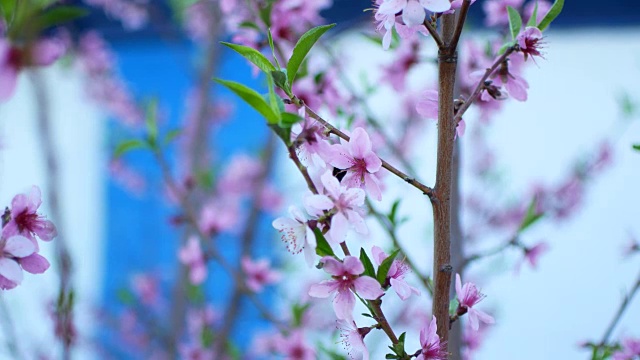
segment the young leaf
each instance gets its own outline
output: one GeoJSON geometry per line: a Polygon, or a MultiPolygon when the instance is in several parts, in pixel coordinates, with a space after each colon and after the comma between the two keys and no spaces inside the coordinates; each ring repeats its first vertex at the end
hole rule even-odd
{"type": "Polygon", "coordinates": [[[316,250],[317,255],[322,256],[320,257],[329,256],[334,256],[335,258],[335,254],[333,250],[322,233],[318,228],[314,228],[313,230],[315,234],[317,243],[316,250]]]}
{"type": "Polygon", "coordinates": [[[549,11],[545,16],[541,22],[537,26],[539,30],[544,31],[555,19],[561,12],[563,8],[564,4],[564,0],[556,0],[549,11]]]}
{"type": "Polygon", "coordinates": [[[213,80],[217,82],[229,89],[245,101],[263,116],[269,124],[277,124],[279,120],[279,117],[272,109],[259,93],[237,82],[229,81],[218,79],[213,80]]]}
{"type": "Polygon", "coordinates": [[[35,22],[40,29],[44,29],[64,23],[69,22],[89,14],[87,10],[80,7],[74,6],[57,6],[45,11],[36,18],[35,22]]]}
{"type": "Polygon", "coordinates": [[[287,127],[289,128],[298,122],[304,120],[298,114],[288,113],[286,112],[281,114],[281,119],[280,126],[283,127],[287,127]]]}
{"type": "Polygon", "coordinates": [[[308,31],[299,39],[294,48],[292,55],[287,64],[287,75],[290,85],[292,85],[299,68],[306,56],[313,46],[325,32],[334,27],[336,24],[330,24],[316,27],[308,31]]]}
{"type": "Polygon", "coordinates": [[[177,137],[181,134],[182,130],[183,129],[174,129],[165,134],[163,141],[163,144],[166,145],[170,143],[177,137]]]}
{"type": "Polygon", "coordinates": [[[275,86],[272,74],[272,72],[267,73],[268,93],[268,97],[269,103],[272,109],[277,116],[280,117],[281,111],[280,104],[278,100],[282,100],[276,95],[274,87],[276,87],[275,86]]]}
{"type": "Polygon", "coordinates": [[[157,137],[158,133],[157,120],[157,112],[158,104],[157,99],[153,99],[148,102],[146,112],[145,122],[146,126],[149,145],[153,148],[157,145],[157,137]]]}
{"type": "Polygon", "coordinates": [[[390,221],[392,224],[396,224],[396,222],[397,210],[400,204],[400,199],[397,200],[393,202],[390,212],[387,216],[390,221]]]}
{"type": "Polygon", "coordinates": [[[634,144],[633,147],[634,150],[639,151],[640,151],[640,144],[634,144]]]}
{"type": "Polygon", "coordinates": [[[526,25],[528,27],[535,27],[537,22],[538,5],[538,1],[536,0],[532,14],[526,25]]]}
{"type": "Polygon", "coordinates": [[[114,158],[119,158],[127,152],[132,150],[137,149],[147,148],[149,145],[141,140],[133,139],[131,140],[126,140],[122,142],[118,145],[114,151],[114,158]]]}
{"type": "Polygon", "coordinates": [[[401,250],[397,249],[388,256],[380,265],[378,269],[377,278],[380,284],[384,284],[386,280],[389,270],[395,258],[401,250]]]}
{"type": "Polygon", "coordinates": [[[292,97],[293,95],[291,89],[291,87],[289,86],[286,73],[280,70],[275,70],[277,71],[272,71],[271,74],[273,76],[274,82],[276,86],[284,91],[287,96],[292,97]]]}
{"type": "Polygon", "coordinates": [[[371,261],[363,248],[361,248],[360,253],[360,257],[359,257],[364,266],[365,270],[364,275],[369,276],[375,278],[375,270],[373,265],[371,261]]]}
{"type": "Polygon", "coordinates": [[[519,12],[512,7],[511,6],[507,6],[507,10],[508,10],[510,30],[512,36],[512,40],[516,38],[520,32],[522,25],[522,20],[520,15],[519,12]]]}
{"type": "Polygon", "coordinates": [[[272,53],[272,56],[278,68],[282,68],[281,67],[278,61],[276,54],[274,43],[272,35],[270,28],[269,28],[267,32],[269,45],[272,53]]]}
{"type": "Polygon", "coordinates": [[[235,51],[241,55],[246,59],[255,65],[267,74],[270,74],[271,72],[276,70],[275,66],[260,52],[250,47],[226,42],[220,42],[224,45],[235,51]]]}
{"type": "Polygon", "coordinates": [[[525,216],[519,229],[519,232],[522,232],[543,217],[544,213],[537,213],[536,206],[537,208],[537,201],[535,197],[534,197],[528,208],[527,212],[525,216]]]}

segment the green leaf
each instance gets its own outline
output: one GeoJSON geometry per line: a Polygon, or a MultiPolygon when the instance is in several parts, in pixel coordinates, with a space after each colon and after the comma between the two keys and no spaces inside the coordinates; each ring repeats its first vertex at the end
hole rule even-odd
{"type": "Polygon", "coordinates": [[[640,151],[640,144],[634,144],[633,147],[634,150],[639,151],[640,151]]]}
{"type": "Polygon", "coordinates": [[[455,314],[459,305],[457,298],[455,298],[450,300],[449,309],[449,314],[453,315],[454,314],[455,314]]]}
{"type": "Polygon", "coordinates": [[[182,129],[174,129],[165,134],[163,141],[163,144],[166,145],[170,143],[177,137],[182,134],[182,129]]]}
{"type": "Polygon", "coordinates": [[[519,229],[519,232],[522,232],[532,225],[536,222],[543,217],[544,213],[537,213],[537,200],[535,196],[529,206],[527,211],[519,229]]]}
{"type": "Polygon", "coordinates": [[[330,24],[316,27],[303,34],[294,47],[292,55],[287,64],[287,76],[289,81],[289,85],[292,85],[299,69],[306,56],[313,46],[325,32],[334,27],[337,24],[330,24]]]}
{"type": "Polygon", "coordinates": [[[267,73],[268,93],[268,100],[271,107],[275,114],[280,118],[281,113],[285,106],[280,107],[281,99],[276,95],[275,90],[275,86],[272,74],[271,72],[267,73]]]}
{"type": "MultiPolygon", "coordinates": [[[[116,295],[118,299],[122,304],[127,305],[133,305],[135,302],[135,297],[132,293],[132,292],[125,288],[120,288],[119,290],[118,288],[116,295]]],[[[60,295],[58,303],[59,308],[61,306],[63,301],[63,297],[61,296],[60,295]]]]}
{"type": "Polygon", "coordinates": [[[526,25],[528,27],[535,27],[537,22],[538,5],[538,1],[536,0],[532,14],[526,25]]]}
{"type": "Polygon", "coordinates": [[[126,153],[132,150],[139,149],[148,148],[149,145],[145,142],[137,139],[130,140],[126,140],[117,145],[114,151],[114,155],[113,155],[116,159],[120,157],[126,153]]]}
{"type": "Polygon", "coordinates": [[[276,70],[271,72],[272,77],[273,75],[274,82],[276,86],[284,91],[287,96],[292,97],[293,95],[291,89],[291,87],[289,86],[286,73],[280,70],[276,70]]]}
{"type": "Polygon", "coordinates": [[[292,313],[293,323],[294,327],[299,327],[302,323],[303,317],[306,311],[311,305],[310,303],[306,303],[302,305],[296,303],[292,307],[292,313]]]}
{"type": "Polygon", "coordinates": [[[390,268],[395,258],[398,254],[400,252],[399,248],[390,254],[380,265],[378,269],[377,278],[377,279],[381,285],[385,283],[390,268]]]}
{"type": "Polygon", "coordinates": [[[318,228],[314,228],[313,230],[315,234],[317,243],[316,250],[317,255],[321,256],[322,257],[327,256],[331,256],[335,257],[335,254],[333,250],[322,233],[318,228]]]}
{"type": "Polygon", "coordinates": [[[511,41],[501,46],[501,47],[498,51],[498,55],[501,55],[505,53],[507,49],[514,46],[515,45],[515,41],[511,41]]]}
{"type": "Polygon", "coordinates": [[[255,30],[259,32],[263,31],[258,27],[258,25],[253,22],[249,21],[243,21],[245,22],[241,22],[238,26],[241,28],[245,28],[255,30]]]}
{"type": "Polygon", "coordinates": [[[145,122],[147,130],[147,133],[149,144],[152,148],[155,148],[157,144],[158,127],[157,124],[157,112],[158,104],[157,99],[153,99],[148,102],[146,112],[145,122]]]}
{"type": "Polygon", "coordinates": [[[511,6],[507,6],[508,16],[509,14],[509,19],[510,31],[512,36],[512,40],[516,38],[520,32],[522,25],[522,20],[520,15],[519,12],[512,7],[511,6]]]}
{"type": "Polygon", "coordinates": [[[269,28],[267,32],[268,37],[268,41],[272,54],[272,56],[278,68],[281,68],[277,57],[276,54],[274,43],[272,35],[270,28],[269,28]]]}
{"type": "Polygon", "coordinates": [[[363,248],[361,248],[360,253],[360,260],[363,264],[365,269],[364,274],[364,275],[369,276],[375,278],[375,270],[373,265],[370,259],[363,248]]]}
{"type": "Polygon", "coordinates": [[[282,127],[286,127],[290,128],[291,127],[295,124],[303,120],[304,119],[297,114],[289,113],[286,112],[281,114],[281,119],[280,126],[282,127]]]}
{"type": "Polygon", "coordinates": [[[267,3],[265,7],[259,9],[259,17],[268,29],[271,25],[271,14],[273,7],[273,5],[274,1],[267,1],[267,3]]]}
{"type": "Polygon", "coordinates": [[[235,51],[249,61],[255,65],[267,74],[270,74],[271,72],[276,70],[275,66],[260,52],[250,47],[226,42],[222,42],[220,43],[230,48],[235,51]]]}
{"type": "Polygon", "coordinates": [[[259,93],[237,82],[229,81],[218,79],[213,80],[226,87],[240,97],[262,115],[266,119],[269,124],[275,124],[279,122],[279,117],[272,109],[259,93]]]}
{"type": "Polygon", "coordinates": [[[395,225],[396,223],[397,210],[400,204],[400,199],[397,200],[393,202],[390,212],[387,216],[391,223],[395,225]]]}
{"type": "Polygon", "coordinates": [[[79,18],[83,17],[89,14],[87,10],[80,7],[74,6],[56,6],[44,12],[38,16],[35,20],[36,24],[40,29],[44,29],[72,21],[79,18]]]}
{"type": "Polygon", "coordinates": [[[557,17],[561,12],[563,8],[564,4],[564,0],[556,0],[549,11],[538,25],[537,27],[542,31],[544,31],[557,17]]]}

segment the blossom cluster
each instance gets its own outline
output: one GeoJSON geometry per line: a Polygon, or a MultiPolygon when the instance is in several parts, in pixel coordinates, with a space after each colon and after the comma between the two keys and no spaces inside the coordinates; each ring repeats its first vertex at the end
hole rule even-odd
{"type": "Polygon", "coordinates": [[[47,259],[39,254],[38,238],[43,241],[50,241],[56,237],[57,232],[53,223],[37,212],[41,204],[41,196],[40,189],[34,185],[28,194],[19,194],[14,197],[11,203],[11,208],[6,209],[2,217],[2,232],[0,238],[0,289],[8,290],[14,288],[22,282],[23,278],[22,270],[35,274],[44,273],[50,265],[47,259]]]}

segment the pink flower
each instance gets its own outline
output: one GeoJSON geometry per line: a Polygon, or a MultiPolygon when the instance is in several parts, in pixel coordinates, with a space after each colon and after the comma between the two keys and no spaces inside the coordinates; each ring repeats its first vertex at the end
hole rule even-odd
{"type": "Polygon", "coordinates": [[[0,239],[0,288],[5,290],[13,288],[20,284],[23,278],[22,270],[18,262],[21,259],[32,255],[36,250],[34,243],[29,239],[20,235],[15,235],[6,239],[4,238],[0,239]]]}
{"type": "Polygon", "coordinates": [[[364,205],[365,195],[364,190],[357,188],[347,188],[339,183],[338,179],[333,176],[331,171],[327,171],[321,177],[321,181],[327,195],[321,194],[311,195],[305,199],[305,204],[309,213],[313,215],[320,215],[325,210],[329,210],[334,213],[332,217],[329,232],[330,240],[335,243],[339,243],[345,240],[350,224],[354,226],[356,231],[361,234],[368,234],[368,229],[362,216],[362,206],[364,205]]]}
{"type": "Polygon", "coordinates": [[[203,283],[207,276],[207,269],[206,264],[200,245],[199,239],[195,236],[191,236],[187,241],[187,243],[179,250],[178,255],[180,262],[189,267],[189,277],[192,284],[199,285],[203,283]]]}
{"type": "Polygon", "coordinates": [[[549,245],[545,242],[541,242],[530,248],[524,248],[524,260],[528,261],[532,268],[536,268],[540,256],[549,250],[549,245]]]}
{"type": "Polygon", "coordinates": [[[7,100],[13,93],[17,84],[18,74],[24,67],[33,66],[47,66],[51,64],[61,56],[66,50],[64,45],[61,41],[54,39],[45,39],[36,41],[30,48],[26,49],[14,46],[5,39],[0,37],[0,85],[0,101],[7,100]]]}
{"type": "Polygon", "coordinates": [[[36,212],[42,203],[40,190],[37,186],[33,186],[29,194],[18,194],[12,199],[11,219],[6,225],[3,230],[3,236],[6,238],[16,235],[21,235],[31,240],[35,247],[36,252],[39,248],[34,236],[38,236],[42,241],[49,241],[57,236],[57,232],[53,223],[36,212]]]}
{"type": "Polygon", "coordinates": [[[369,353],[364,341],[364,336],[370,332],[371,328],[366,327],[364,328],[358,328],[354,321],[339,320],[338,327],[340,331],[341,342],[343,343],[351,360],[356,358],[364,360],[369,360],[369,353]]]}
{"type": "Polygon", "coordinates": [[[456,273],[456,292],[459,305],[456,313],[460,316],[468,312],[470,325],[474,330],[478,330],[479,326],[479,320],[487,324],[493,324],[495,320],[491,316],[479,310],[472,308],[487,296],[481,293],[473,283],[466,283],[462,286],[460,275],[456,273]]]}
{"type": "Polygon", "coordinates": [[[281,235],[281,240],[286,243],[288,251],[292,253],[297,254],[304,250],[305,259],[309,267],[313,266],[316,254],[316,241],[315,236],[304,215],[298,208],[291,206],[289,210],[291,217],[280,217],[274,220],[272,226],[278,230],[281,235]]]}
{"type": "Polygon", "coordinates": [[[382,163],[378,157],[372,150],[372,144],[368,135],[363,128],[359,127],[352,132],[349,142],[341,140],[341,144],[334,146],[335,152],[330,164],[340,169],[346,169],[346,174],[340,183],[349,188],[365,188],[376,200],[381,201],[381,193],[379,185],[379,181],[375,174],[380,170],[382,163]]]}
{"type": "Polygon", "coordinates": [[[536,27],[527,27],[517,36],[516,40],[519,46],[519,51],[524,54],[525,62],[529,55],[530,56],[541,56],[540,50],[542,43],[542,32],[536,27]]]}
{"type": "Polygon", "coordinates": [[[300,330],[296,330],[292,332],[285,338],[281,336],[277,337],[275,343],[276,351],[284,355],[286,360],[312,360],[317,359],[316,350],[306,342],[304,338],[304,333],[300,330]]]}
{"type": "Polygon", "coordinates": [[[402,18],[405,24],[409,26],[421,25],[424,21],[426,16],[425,10],[433,12],[443,12],[450,9],[451,5],[449,0],[384,0],[376,12],[388,16],[394,16],[402,11],[402,18]]]}
{"type": "Polygon", "coordinates": [[[622,343],[622,349],[614,353],[612,359],[615,360],[632,360],[637,359],[640,355],[640,339],[632,339],[628,338],[630,339],[625,339],[622,343]]]}
{"type": "MultiPolygon", "coordinates": [[[[327,142],[328,138],[324,131],[324,127],[316,121],[305,116],[305,120],[299,124],[294,125],[292,129],[292,135],[293,141],[296,146],[296,151],[298,156],[303,164],[308,167],[313,166],[320,168],[324,168],[331,157],[333,151],[331,145],[327,142]]],[[[301,108],[301,112],[304,117],[304,108],[301,108]]]]}
{"type": "MultiPolygon", "coordinates": [[[[418,297],[421,293],[418,289],[407,284],[404,278],[408,272],[410,272],[409,268],[403,261],[395,259],[392,263],[387,274],[387,278],[391,286],[402,300],[408,299],[414,292],[418,297]]],[[[373,246],[372,250],[372,254],[377,264],[380,265],[388,256],[379,246],[373,246]]]]}
{"type": "Polygon", "coordinates": [[[200,214],[199,225],[202,232],[208,235],[212,235],[221,232],[230,230],[236,227],[239,221],[240,215],[238,205],[234,199],[225,199],[223,200],[215,199],[204,205],[200,214]]]}
{"type": "Polygon", "coordinates": [[[342,262],[339,261],[332,257],[322,257],[321,262],[325,271],[332,275],[332,279],[323,281],[321,283],[312,285],[309,291],[309,295],[313,297],[324,298],[328,297],[335,291],[337,294],[333,301],[333,308],[338,319],[343,320],[352,320],[352,315],[355,305],[355,298],[354,293],[365,299],[372,300],[376,299],[384,294],[384,290],[381,287],[378,281],[368,276],[360,276],[364,271],[364,266],[358,258],[351,256],[346,256],[342,262]]]}
{"type": "Polygon", "coordinates": [[[440,341],[440,339],[437,333],[437,328],[436,317],[432,315],[432,319],[430,323],[427,327],[421,329],[420,334],[421,353],[417,356],[416,360],[447,360],[448,355],[440,341]]]}
{"type": "Polygon", "coordinates": [[[241,263],[243,271],[247,277],[247,287],[256,293],[261,291],[266,286],[278,282],[282,277],[280,273],[270,268],[270,263],[268,259],[262,259],[254,262],[254,261],[247,257],[242,257],[241,263]]]}

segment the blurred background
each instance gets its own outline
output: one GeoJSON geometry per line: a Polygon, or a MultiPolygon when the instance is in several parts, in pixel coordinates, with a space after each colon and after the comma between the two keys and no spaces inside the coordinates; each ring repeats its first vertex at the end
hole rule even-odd
{"type": "MultiPolygon", "coordinates": [[[[270,327],[249,300],[234,298],[231,278],[213,264],[203,288],[174,286],[186,277],[176,254],[189,235],[176,208],[174,189],[166,188],[161,165],[150,151],[138,150],[115,156],[119,143],[140,135],[148,103],[156,102],[160,133],[184,128],[164,155],[181,188],[188,188],[190,181],[203,185],[229,172],[251,172],[252,164],[276,163],[266,176],[276,192],[251,193],[234,209],[222,207],[221,212],[239,211],[242,224],[250,219],[256,233],[252,257],[268,258],[291,272],[306,269],[301,256],[292,260],[284,250],[270,221],[284,214],[305,186],[287,159],[284,146],[269,146],[269,131],[261,117],[231,94],[209,81],[215,76],[259,88],[265,83],[241,57],[215,42],[198,36],[199,17],[191,2],[132,1],[129,10],[117,14],[97,1],[66,1],[91,11],[89,15],[75,21],[68,30],[76,51],[34,75],[21,74],[14,97],[0,105],[0,204],[9,205],[13,196],[36,184],[43,189],[43,213],[56,222],[72,256],[75,303],[74,317],[78,335],[74,359],[153,358],[153,352],[131,353],[124,337],[142,349],[152,341],[127,320],[140,324],[146,321],[130,309],[138,305],[164,323],[151,325],[171,329],[173,319],[163,315],[179,288],[192,299],[204,295],[216,318],[222,318],[229,305],[238,302],[240,315],[232,331],[236,346],[247,351],[255,334],[270,327]],[[53,143],[47,146],[37,109],[42,107],[34,84],[44,86],[53,143]],[[121,79],[101,90],[94,87],[99,80],[86,63],[108,62],[110,75],[121,79]],[[270,196],[275,198],[254,217],[248,214],[255,204],[270,196]],[[57,183],[59,213],[51,210],[51,182],[57,183]],[[149,306],[132,299],[146,295],[161,299],[149,306]],[[48,168],[47,155],[56,157],[57,169],[48,168]],[[205,118],[205,125],[192,121],[193,116],[205,118]],[[210,146],[205,154],[197,144],[210,146]]],[[[597,341],[610,322],[622,298],[637,277],[639,258],[625,256],[625,248],[639,237],[640,154],[631,149],[640,139],[640,5],[635,1],[611,1],[570,1],[545,37],[544,56],[523,71],[530,87],[527,102],[507,101],[485,121],[476,109],[467,116],[467,134],[461,140],[463,215],[465,233],[472,234],[480,225],[477,214],[469,211],[477,194],[491,204],[517,202],[537,188],[557,188],[557,198],[579,197],[568,215],[548,216],[519,239],[532,246],[544,241],[549,247],[535,268],[524,264],[516,248],[468,266],[466,279],[477,282],[488,296],[483,304],[496,317],[496,324],[489,327],[472,359],[584,359],[591,354],[579,346],[583,341],[597,341]],[[573,188],[572,170],[607,152],[607,166],[573,188]],[[481,181],[472,168],[478,165],[478,147],[490,146],[492,174],[481,181]],[[484,145],[473,145],[479,131],[484,145]]],[[[332,51],[318,55],[320,67],[339,59],[345,75],[361,93],[378,80],[381,69],[397,59],[367,37],[374,30],[370,0],[335,0],[321,10],[322,22],[339,24],[325,43],[332,51]]],[[[27,275],[21,287],[1,295],[4,311],[9,311],[24,358],[50,358],[55,344],[51,313],[58,287],[56,270],[37,276],[27,275]]],[[[385,177],[387,195],[378,208],[387,210],[400,197],[399,215],[410,218],[398,231],[401,242],[424,272],[429,274],[431,250],[418,240],[431,234],[430,207],[422,198],[406,196],[402,182],[385,177]]],[[[417,144],[406,155],[425,184],[434,183],[436,123],[422,119],[417,144]]],[[[366,103],[378,119],[396,119],[403,111],[398,90],[383,84],[366,103]]],[[[640,337],[640,300],[634,301],[613,334],[613,338],[640,337]]],[[[217,240],[224,257],[237,266],[243,233],[223,231],[217,240]]],[[[473,4],[466,36],[482,40],[494,36],[484,28],[483,0],[473,4]]],[[[275,309],[300,286],[286,281],[259,296],[275,309]]],[[[498,231],[469,242],[468,253],[491,252],[506,236],[498,231]]],[[[414,68],[408,81],[415,88],[434,81],[435,67],[414,68]]],[[[384,240],[384,231],[374,224],[365,248],[384,240]]],[[[420,54],[428,63],[436,54],[430,43],[420,54]]],[[[53,258],[54,244],[43,244],[43,253],[53,258]]],[[[378,348],[371,358],[384,358],[383,348],[378,348]]],[[[403,130],[389,126],[389,131],[400,138],[403,130]]],[[[221,29],[216,39],[232,41],[221,29]]],[[[194,202],[207,202],[195,193],[194,202]]]]}

